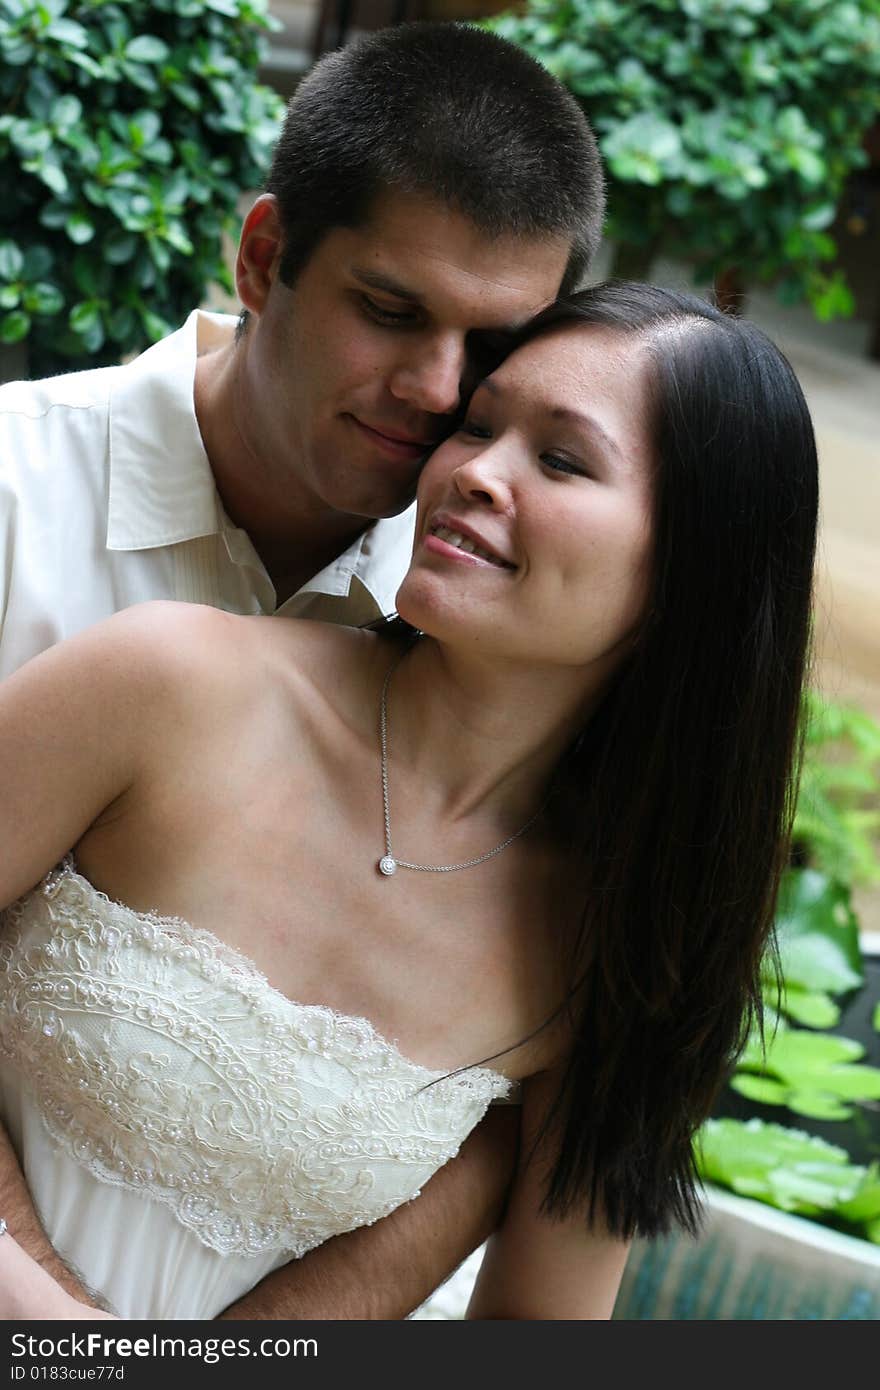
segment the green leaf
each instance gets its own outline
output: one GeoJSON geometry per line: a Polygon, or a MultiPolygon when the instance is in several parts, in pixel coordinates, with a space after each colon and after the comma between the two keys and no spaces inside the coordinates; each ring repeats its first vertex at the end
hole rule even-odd
{"type": "Polygon", "coordinates": [[[880,1002],[875,1006],[872,1018],[872,1025],[875,1030],[880,1031],[880,1002]]]}
{"type": "Polygon", "coordinates": [[[78,251],[74,256],[72,267],[73,282],[85,300],[99,299],[104,289],[109,272],[103,262],[98,262],[91,252],[78,251]]]}
{"type": "Polygon", "coordinates": [[[808,1027],[820,1029],[833,1027],[838,1023],[840,1016],[840,1009],[826,993],[807,991],[794,984],[786,983],[781,1007],[786,1014],[795,1021],[808,1027]]]}
{"type": "Polygon", "coordinates": [[[175,98],[190,111],[195,112],[202,107],[202,99],[197,88],[189,83],[177,82],[173,86],[172,93],[175,98]]]}
{"type": "Polygon", "coordinates": [[[157,37],[149,35],[142,35],[135,38],[125,45],[125,57],[135,63],[157,64],[166,61],[170,54],[170,50],[165,42],[157,37]]]}
{"type": "Polygon", "coordinates": [[[65,298],[61,290],[54,284],[47,282],[39,282],[29,287],[25,297],[25,306],[30,313],[45,316],[53,316],[60,312],[64,306],[65,298]]]}
{"type": "Polygon", "coordinates": [[[82,103],[75,95],[67,94],[56,99],[53,103],[51,109],[51,123],[59,132],[65,132],[75,125],[82,119],[83,111],[82,103]]]}
{"type": "Polygon", "coordinates": [[[136,134],[140,146],[147,145],[157,138],[161,127],[161,118],[155,111],[148,109],[138,110],[131,118],[130,123],[131,130],[136,134]]]}
{"type": "Polygon", "coordinates": [[[60,18],[54,20],[47,28],[45,32],[47,38],[51,38],[65,47],[69,46],[78,49],[86,49],[89,45],[89,38],[86,29],[75,21],[68,19],[60,18]]]}
{"type": "Polygon", "coordinates": [[[786,1085],[767,1077],[741,1073],[734,1076],[729,1083],[732,1090],[755,1102],[774,1105],[785,1105],[789,1094],[789,1089],[786,1085]]]}
{"type": "Polygon", "coordinates": [[[831,1165],[804,1163],[793,1169],[782,1168],[769,1174],[769,1185],[776,1204],[785,1210],[802,1210],[808,1212],[833,1211],[841,1200],[847,1199],[852,1193],[856,1180],[850,1172],[831,1165]]]}
{"type": "Polygon", "coordinates": [[[120,66],[125,78],[141,90],[149,94],[153,94],[159,90],[159,86],[155,73],[155,67],[128,61],[123,61],[120,66]]]}
{"type": "Polygon", "coordinates": [[[812,150],[795,147],[789,147],[787,151],[789,163],[801,176],[805,181],[811,184],[820,184],[826,179],[827,169],[825,161],[812,150]]]}
{"type": "Polygon", "coordinates": [[[77,334],[87,334],[95,325],[100,323],[100,308],[96,301],[91,300],[81,302],[73,307],[70,312],[69,319],[70,326],[77,334]]]}
{"type": "Polygon", "coordinates": [[[873,1101],[880,1100],[880,1069],[868,1065],[836,1066],[827,1075],[828,1086],[838,1098],[860,1101],[873,1101]]]}
{"type": "Polygon", "coordinates": [[[18,306],[21,300],[21,290],[19,284],[8,284],[0,288],[0,309],[6,310],[14,308],[18,306]]]}
{"type": "Polygon", "coordinates": [[[141,321],[152,342],[157,341],[167,336],[172,330],[173,326],[166,320],[145,306],[141,308],[141,321]]]}
{"type": "Polygon", "coordinates": [[[183,255],[190,256],[194,254],[194,245],[179,222],[171,221],[165,229],[164,238],[172,247],[183,255]]]}
{"type": "Polygon", "coordinates": [[[111,316],[108,325],[109,336],[115,341],[124,344],[129,343],[136,334],[137,324],[135,313],[131,307],[124,305],[116,309],[111,316]]]}
{"type": "Polygon", "coordinates": [[[28,161],[24,167],[35,172],[43,183],[54,193],[59,196],[63,196],[68,190],[68,180],[58,157],[54,152],[50,152],[38,161],[28,161]]]}
{"type": "Polygon", "coordinates": [[[153,234],[148,234],[147,242],[150,255],[157,269],[164,274],[170,268],[172,258],[171,252],[166,244],[153,234]]]}
{"type": "Polygon", "coordinates": [[[811,1080],[820,1075],[825,1080],[827,1074],[835,1067],[858,1060],[864,1055],[864,1047],[858,1041],[829,1034],[809,1032],[792,1028],[776,1035],[770,1042],[767,1049],[767,1068],[792,1084],[811,1080]]]}
{"type": "Polygon", "coordinates": [[[51,149],[53,141],[52,131],[43,124],[34,121],[16,120],[10,127],[10,139],[23,160],[33,161],[35,167],[39,157],[47,154],[51,149]]]}
{"type": "Polygon", "coordinates": [[[66,61],[81,69],[92,78],[104,81],[108,75],[102,65],[87,53],[68,50],[65,54],[66,61]]]}
{"type": "Polygon", "coordinates": [[[24,264],[24,258],[17,244],[11,240],[7,239],[0,242],[0,277],[6,280],[15,280],[21,275],[24,264]]]}
{"type": "Polygon", "coordinates": [[[880,1173],[876,1164],[872,1164],[871,1168],[865,1174],[852,1197],[840,1204],[836,1213],[847,1220],[854,1222],[864,1222],[880,1217],[880,1173]]]}
{"type": "MultiPolygon", "coordinates": [[[[800,1131],[754,1119],[745,1122],[731,1119],[711,1119],[700,1129],[698,1151],[701,1157],[701,1172],[710,1179],[723,1181],[737,1171],[740,1164],[754,1172],[798,1164],[818,1164],[847,1167],[850,1158],[844,1149],[800,1131]]],[[[859,1171],[860,1180],[864,1170],[859,1171]]]]}
{"type": "Polygon", "coordinates": [[[95,234],[95,226],[87,217],[80,213],[73,213],[68,219],[65,225],[66,233],[75,244],[84,244],[92,240],[95,234]]]}
{"type": "Polygon", "coordinates": [[[29,63],[34,59],[36,52],[33,44],[25,41],[20,43],[5,46],[2,53],[3,63],[9,66],[23,66],[29,63]]]}
{"type": "Polygon", "coordinates": [[[801,1116],[824,1121],[842,1121],[851,1118],[853,1111],[852,1107],[841,1103],[835,1096],[819,1091],[790,1091],[787,1101],[788,1108],[801,1116]]]}
{"type": "Polygon", "coordinates": [[[786,980],[809,991],[842,993],[863,984],[857,922],[852,911],[848,889],[817,870],[790,870],[783,879],[777,912],[777,929],[783,974],[786,980]]]}
{"type": "Polygon", "coordinates": [[[29,332],[31,320],[26,312],[20,310],[16,310],[7,314],[0,320],[0,342],[7,344],[13,344],[25,338],[29,332]]]}
{"type": "Polygon", "coordinates": [[[169,141],[162,138],[153,141],[142,150],[143,158],[164,165],[171,164],[174,154],[173,148],[169,141]]]}
{"type": "Polygon", "coordinates": [[[700,1130],[694,1145],[694,1155],[700,1177],[785,1210],[812,1215],[834,1212],[840,1203],[852,1200],[860,1190],[867,1170],[851,1163],[845,1150],[791,1128],[754,1119],[746,1122],[725,1119],[707,1121],[700,1130]]]}

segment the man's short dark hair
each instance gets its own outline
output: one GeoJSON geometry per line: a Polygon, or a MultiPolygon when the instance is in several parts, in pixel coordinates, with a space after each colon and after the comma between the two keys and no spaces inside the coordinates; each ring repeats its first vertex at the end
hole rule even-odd
{"type": "Polygon", "coordinates": [[[558,236],[572,245],[561,290],[575,289],[600,239],[604,210],[604,191],[600,157],[594,136],[576,100],[548,71],[514,44],[469,24],[421,21],[373,32],[320,59],[291,98],[265,189],[277,198],[286,241],[280,271],[283,282],[291,285],[329,229],[364,225],[377,196],[389,189],[417,193],[442,201],[472,221],[489,238],[558,236]]]}

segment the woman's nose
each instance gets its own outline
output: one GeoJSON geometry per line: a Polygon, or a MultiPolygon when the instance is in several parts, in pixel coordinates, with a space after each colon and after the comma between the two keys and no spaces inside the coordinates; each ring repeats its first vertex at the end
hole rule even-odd
{"type": "Polygon", "coordinates": [[[418,346],[411,344],[406,356],[400,361],[392,375],[389,385],[392,395],[423,412],[437,415],[450,414],[458,408],[461,396],[461,385],[466,366],[465,340],[457,335],[418,346]]]}
{"type": "Polygon", "coordinates": [[[472,503],[480,503],[501,510],[507,507],[510,496],[510,478],[503,443],[494,440],[487,448],[481,450],[456,468],[453,477],[454,485],[462,498],[472,503]]]}

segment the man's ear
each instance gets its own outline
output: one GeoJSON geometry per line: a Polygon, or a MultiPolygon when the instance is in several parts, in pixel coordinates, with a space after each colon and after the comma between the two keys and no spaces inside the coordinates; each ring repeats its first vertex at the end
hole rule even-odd
{"type": "Polygon", "coordinates": [[[265,193],[258,197],[243,223],[235,266],[235,280],[238,297],[245,308],[258,315],[262,312],[271,286],[277,275],[283,243],[283,236],[277,201],[274,195],[265,193]]]}

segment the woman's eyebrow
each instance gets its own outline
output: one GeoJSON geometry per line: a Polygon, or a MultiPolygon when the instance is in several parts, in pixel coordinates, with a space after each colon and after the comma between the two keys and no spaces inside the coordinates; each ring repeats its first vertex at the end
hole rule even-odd
{"type": "Polygon", "coordinates": [[[383,273],[364,268],[352,267],[351,272],[353,276],[366,286],[418,305],[423,305],[423,297],[417,292],[383,273]]]}
{"type": "Polygon", "coordinates": [[[595,418],[584,413],[567,407],[554,407],[547,412],[552,418],[571,421],[585,427],[590,434],[594,435],[599,443],[619,458],[623,457],[621,451],[615,440],[609,435],[595,418]]]}
{"type": "MultiPolygon", "coordinates": [[[[599,444],[619,458],[623,457],[619,446],[594,417],[568,407],[558,406],[554,407],[548,406],[543,410],[550,418],[573,422],[583,427],[594,436],[599,444]]],[[[506,394],[504,388],[490,376],[479,383],[475,391],[483,388],[493,397],[501,397],[506,394]]]]}

